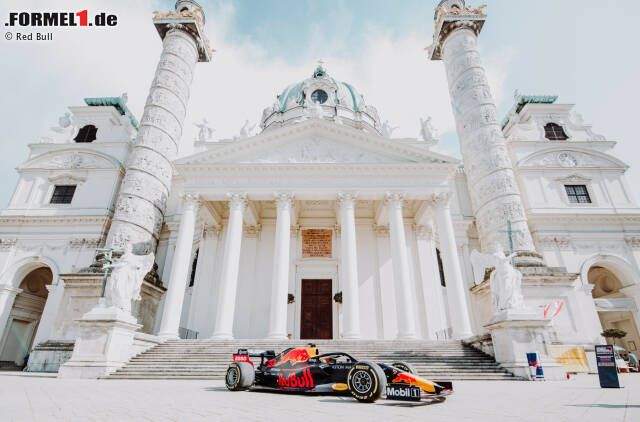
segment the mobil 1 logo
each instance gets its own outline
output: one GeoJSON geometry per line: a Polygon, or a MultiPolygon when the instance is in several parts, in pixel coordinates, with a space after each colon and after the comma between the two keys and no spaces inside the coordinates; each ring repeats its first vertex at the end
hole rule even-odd
{"type": "Polygon", "coordinates": [[[412,401],[420,401],[421,395],[421,390],[419,387],[404,385],[387,385],[386,391],[387,399],[393,400],[412,401]]]}

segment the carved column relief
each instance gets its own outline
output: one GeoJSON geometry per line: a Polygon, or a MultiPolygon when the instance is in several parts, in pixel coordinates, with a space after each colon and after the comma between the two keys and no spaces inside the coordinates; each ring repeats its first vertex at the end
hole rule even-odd
{"type": "MultiPolygon", "coordinates": [[[[126,172],[116,204],[112,225],[108,235],[107,245],[116,248],[122,248],[125,243],[132,243],[136,252],[143,253],[155,250],[164,216],[166,201],[173,174],[171,161],[176,157],[188,103],[195,62],[209,60],[209,56],[198,51],[204,44],[203,39],[186,23],[192,23],[194,15],[182,14],[157,15],[155,23],[163,39],[163,48],[149,92],[134,147],[128,160],[126,172]],[[168,16],[171,23],[166,23],[168,16]]],[[[202,25],[202,21],[197,19],[196,25],[202,25]]]]}
{"type": "Polygon", "coordinates": [[[443,10],[437,18],[437,25],[442,24],[436,38],[436,43],[431,48],[439,54],[432,54],[432,60],[443,58],[447,75],[451,99],[473,206],[481,242],[483,250],[496,241],[508,249],[508,236],[501,231],[510,219],[514,231],[514,247],[516,251],[535,251],[512,165],[498,119],[498,114],[485,73],[477,44],[477,39],[483,20],[471,20],[484,16],[479,11],[470,11],[472,18],[458,17],[451,17],[451,12],[443,10]]]}

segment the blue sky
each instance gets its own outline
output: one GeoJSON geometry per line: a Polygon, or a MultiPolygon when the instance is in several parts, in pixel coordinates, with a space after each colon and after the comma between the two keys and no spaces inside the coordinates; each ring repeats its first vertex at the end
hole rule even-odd
{"type": "MultiPolygon", "coordinates": [[[[324,59],[330,75],[354,84],[387,120],[400,127],[394,136],[417,136],[419,118],[430,114],[444,136],[438,150],[457,156],[457,144],[442,63],[428,61],[423,50],[431,42],[435,1],[415,0],[233,1],[202,1],[207,17],[207,33],[216,51],[212,64],[198,64],[180,153],[189,154],[196,128],[191,124],[205,117],[215,126],[218,137],[232,137],[247,119],[256,122],[262,111],[286,85],[308,77],[319,58],[324,59]]],[[[640,93],[640,57],[636,42],[640,9],[634,1],[487,0],[488,19],[479,41],[499,110],[503,116],[511,106],[515,88],[526,94],[559,94],[559,101],[577,104],[577,109],[598,133],[618,142],[616,154],[634,168],[628,175],[638,199],[640,190],[635,184],[640,177],[640,154],[635,127],[640,93]]],[[[76,10],[103,11],[118,14],[119,24],[115,29],[55,29],[52,43],[12,43],[0,37],[3,64],[0,68],[3,100],[0,104],[4,130],[0,131],[0,171],[5,180],[0,186],[0,207],[8,203],[17,179],[14,168],[27,158],[29,143],[37,142],[71,105],[81,105],[84,97],[117,95],[127,90],[130,107],[139,119],[161,46],[150,19],[153,10],[171,10],[173,1],[110,1],[104,0],[24,1],[17,6],[0,4],[0,19],[5,20],[9,11],[43,11],[76,10]]],[[[468,2],[478,7],[484,1],[468,2]]]]}

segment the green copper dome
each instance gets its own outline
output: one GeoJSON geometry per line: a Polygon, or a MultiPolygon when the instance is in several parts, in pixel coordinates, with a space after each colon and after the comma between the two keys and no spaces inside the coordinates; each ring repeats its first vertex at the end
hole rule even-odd
{"type": "Polygon", "coordinates": [[[263,111],[261,127],[266,128],[274,123],[283,124],[294,123],[309,116],[314,108],[318,114],[318,106],[321,111],[322,118],[326,118],[338,121],[344,119],[363,123],[357,123],[358,127],[369,125],[376,130],[381,126],[376,108],[366,104],[363,95],[352,85],[346,82],[340,81],[330,76],[320,62],[308,78],[289,85],[277,95],[275,102],[263,111]]]}
{"type": "Polygon", "coordinates": [[[323,67],[320,64],[314,71],[312,77],[288,86],[277,96],[277,102],[279,106],[276,111],[283,112],[298,106],[304,106],[307,100],[304,87],[315,82],[326,81],[329,86],[325,87],[334,92],[326,92],[329,96],[329,102],[324,105],[338,105],[349,108],[354,111],[361,111],[361,107],[364,103],[364,98],[351,84],[337,80],[329,76],[323,67]]]}

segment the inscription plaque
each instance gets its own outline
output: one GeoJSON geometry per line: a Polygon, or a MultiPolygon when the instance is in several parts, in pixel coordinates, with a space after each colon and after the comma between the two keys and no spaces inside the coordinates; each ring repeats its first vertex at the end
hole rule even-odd
{"type": "Polygon", "coordinates": [[[302,231],[302,258],[332,258],[332,229],[306,229],[302,231]]]}

